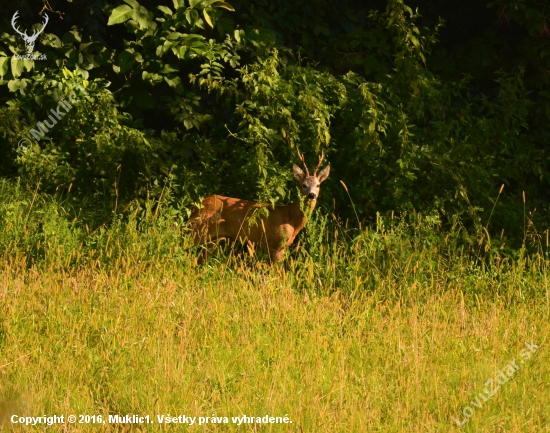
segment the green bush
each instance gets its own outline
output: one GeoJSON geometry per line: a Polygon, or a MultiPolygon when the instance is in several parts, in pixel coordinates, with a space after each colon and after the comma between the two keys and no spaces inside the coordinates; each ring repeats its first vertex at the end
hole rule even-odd
{"type": "MultiPolygon", "coordinates": [[[[427,10],[427,17],[398,0],[374,6],[372,11],[351,0],[336,12],[328,2],[263,2],[182,1],[157,7],[146,1],[128,0],[116,7],[97,1],[88,7],[96,14],[87,22],[75,16],[79,2],[64,6],[81,28],[49,27],[38,46],[52,61],[17,60],[11,55],[21,52],[21,41],[10,30],[0,36],[0,95],[8,104],[0,110],[0,176],[21,176],[22,182],[52,192],[62,185],[83,196],[93,195],[102,202],[159,199],[168,178],[173,193],[187,205],[212,192],[275,203],[290,201],[293,182],[289,170],[299,147],[311,164],[322,150],[332,165],[333,179],[324,186],[319,206],[349,220],[374,223],[376,214],[404,213],[438,214],[449,228],[455,216],[478,231],[487,226],[491,235],[500,233],[517,248],[523,244],[527,217],[542,231],[548,228],[548,159],[545,144],[550,136],[544,69],[548,62],[545,27],[539,33],[533,32],[544,20],[536,0],[513,6],[494,3],[481,12],[478,6],[464,6],[471,13],[497,14],[498,22],[476,41],[450,43],[449,32],[462,23],[448,22],[448,31],[432,9],[419,1],[420,12],[427,10]],[[39,140],[21,144],[20,140],[73,92],[82,100],[39,140]],[[521,48],[530,37],[537,39],[525,54],[504,49],[495,34],[509,25],[519,38],[515,48],[521,48]],[[514,67],[502,67],[488,54],[500,49],[514,67]],[[532,56],[538,56],[535,70],[529,62],[532,56]]],[[[483,23],[458,15],[465,25],[483,27],[483,23]]],[[[447,17],[451,7],[435,9],[447,17]]]]}

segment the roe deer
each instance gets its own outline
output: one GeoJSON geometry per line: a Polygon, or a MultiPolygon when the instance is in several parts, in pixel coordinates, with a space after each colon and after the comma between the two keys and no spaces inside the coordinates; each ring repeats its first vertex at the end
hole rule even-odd
{"type": "MultiPolygon", "coordinates": [[[[283,259],[285,251],[293,242],[295,238],[305,225],[308,217],[301,208],[301,202],[300,198],[290,205],[277,205],[273,208],[270,204],[263,204],[235,198],[213,195],[205,198],[200,208],[195,206],[192,211],[190,221],[195,244],[205,243],[211,247],[214,240],[229,238],[258,245],[269,254],[270,262],[278,262],[283,259]],[[260,211],[267,208],[267,214],[260,211]]],[[[300,186],[300,193],[304,197],[306,213],[310,214],[314,207],[319,194],[320,185],[330,174],[330,164],[317,173],[324,157],[324,151],[320,157],[312,176],[310,175],[304,158],[298,150],[298,155],[304,167],[305,172],[294,163],[293,168],[293,176],[300,186]]],[[[208,246],[203,254],[203,259],[207,257],[208,246]]]]}

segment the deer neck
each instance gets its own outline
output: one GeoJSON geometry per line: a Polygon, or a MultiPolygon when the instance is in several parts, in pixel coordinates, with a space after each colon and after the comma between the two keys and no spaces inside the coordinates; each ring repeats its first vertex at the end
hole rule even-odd
{"type": "Polygon", "coordinates": [[[301,209],[300,204],[300,197],[290,206],[291,214],[292,225],[297,233],[302,230],[311,214],[315,206],[315,201],[306,201],[303,205],[305,212],[301,209]]]}

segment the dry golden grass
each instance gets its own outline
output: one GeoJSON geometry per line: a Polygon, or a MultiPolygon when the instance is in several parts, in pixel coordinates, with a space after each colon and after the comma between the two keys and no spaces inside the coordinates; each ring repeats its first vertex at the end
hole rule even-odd
{"type": "Polygon", "coordinates": [[[499,282],[500,297],[464,289],[464,280],[450,281],[449,277],[400,279],[389,276],[379,279],[374,290],[340,291],[336,284],[329,290],[312,290],[317,278],[297,277],[296,263],[277,268],[239,265],[176,266],[168,261],[142,264],[129,260],[107,270],[91,263],[72,270],[25,268],[14,259],[4,259],[0,266],[0,421],[6,431],[45,431],[45,426],[26,427],[9,422],[12,414],[24,416],[90,414],[150,415],[155,422],[147,425],[83,424],[54,425],[49,431],[230,431],[345,432],[538,432],[550,430],[550,359],[547,347],[550,324],[547,292],[539,286],[537,295],[521,300],[522,289],[536,280],[525,274],[499,282]],[[518,359],[526,341],[541,346],[499,390],[460,428],[451,418],[464,419],[463,410],[485,387],[485,383],[514,358],[518,359]],[[165,425],[157,423],[157,415],[208,417],[229,417],[229,424],[165,425]],[[293,424],[232,425],[231,416],[289,416],[293,424]],[[515,293],[513,303],[505,293],[515,293]],[[398,292],[404,296],[386,296],[398,292]]]}
{"type": "Polygon", "coordinates": [[[485,229],[473,233],[457,223],[445,233],[437,217],[412,216],[389,222],[379,216],[376,226],[356,230],[329,226],[322,214],[314,215],[304,232],[302,250],[288,258],[282,266],[270,267],[229,246],[201,267],[193,264],[198,252],[191,247],[182,214],[153,210],[154,204],[129,206],[126,214],[94,221],[67,217],[70,201],[44,196],[35,197],[0,180],[0,430],[17,432],[44,431],[45,425],[25,426],[12,422],[13,415],[26,417],[88,415],[107,421],[110,415],[150,415],[151,424],[90,423],[56,424],[47,430],[56,432],[119,431],[188,431],[389,432],[550,432],[550,362],[548,350],[550,295],[547,279],[550,248],[548,238],[528,229],[521,251],[506,250],[505,239],[491,239],[485,229]],[[205,423],[191,426],[159,423],[156,416],[227,417],[227,423],[205,423]],[[490,399],[486,397],[487,383],[510,363],[518,363],[511,376],[490,399]],[[231,417],[289,417],[291,424],[234,424],[231,417]],[[539,346],[526,360],[526,342],[539,346]]]}

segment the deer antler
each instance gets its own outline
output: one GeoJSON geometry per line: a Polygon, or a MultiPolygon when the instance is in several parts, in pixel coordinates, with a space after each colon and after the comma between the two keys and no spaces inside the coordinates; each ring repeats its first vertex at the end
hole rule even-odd
{"type": "Polygon", "coordinates": [[[310,176],[309,171],[306,164],[304,157],[300,152],[298,146],[296,146],[297,153],[305,169],[306,176],[310,176]]]}
{"type": "Polygon", "coordinates": [[[315,176],[317,175],[317,171],[321,164],[324,158],[324,151],[322,151],[322,153],[320,157],[317,165],[314,171],[313,175],[315,176]]]}
{"type": "Polygon", "coordinates": [[[19,16],[18,11],[15,12],[13,16],[11,22],[12,26],[16,32],[22,36],[28,36],[26,33],[26,29],[24,33],[20,31],[19,30],[17,26],[16,28],[16,21],[19,16]]]}

